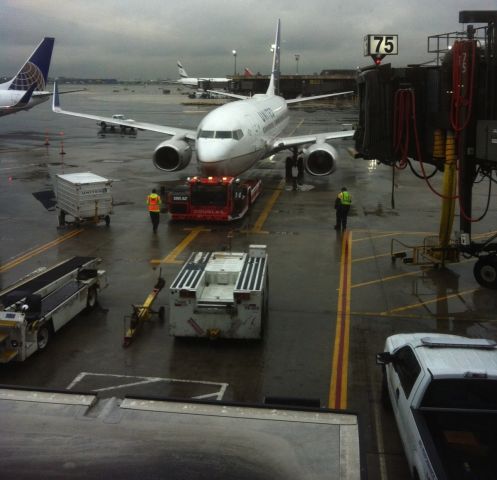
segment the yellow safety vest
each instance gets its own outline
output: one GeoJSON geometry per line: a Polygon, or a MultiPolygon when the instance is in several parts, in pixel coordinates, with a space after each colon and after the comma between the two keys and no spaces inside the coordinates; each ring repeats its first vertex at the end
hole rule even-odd
{"type": "Polygon", "coordinates": [[[347,191],[343,191],[338,194],[339,199],[340,198],[342,205],[351,205],[352,201],[351,200],[351,196],[347,191]]]}
{"type": "Polygon", "coordinates": [[[161,200],[160,196],[155,193],[151,193],[153,194],[148,195],[147,200],[148,210],[151,212],[160,212],[161,200]]]}

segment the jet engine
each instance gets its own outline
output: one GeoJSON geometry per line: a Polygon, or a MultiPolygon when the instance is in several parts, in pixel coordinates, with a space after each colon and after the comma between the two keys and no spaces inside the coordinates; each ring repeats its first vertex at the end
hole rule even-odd
{"type": "Polygon", "coordinates": [[[332,146],[326,143],[316,143],[307,148],[303,151],[305,171],[314,176],[323,176],[328,175],[334,172],[336,168],[338,155],[336,149],[332,146]]]}
{"type": "Polygon", "coordinates": [[[153,154],[153,162],[156,167],[161,170],[171,172],[184,169],[190,162],[192,155],[192,150],[190,145],[182,139],[174,139],[167,140],[158,145],[153,154]]]}

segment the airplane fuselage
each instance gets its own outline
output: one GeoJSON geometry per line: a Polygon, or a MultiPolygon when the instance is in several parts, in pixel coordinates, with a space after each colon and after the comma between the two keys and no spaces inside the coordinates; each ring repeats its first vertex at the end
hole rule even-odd
{"type": "Polygon", "coordinates": [[[0,90],[0,116],[2,116],[23,110],[27,110],[46,101],[50,98],[51,93],[47,91],[38,91],[33,93],[27,104],[21,106],[15,107],[22,98],[26,91],[22,90],[0,90]]]}
{"type": "Polygon", "coordinates": [[[272,95],[260,94],[249,99],[232,102],[217,108],[205,116],[198,128],[196,144],[197,158],[201,174],[205,176],[236,176],[249,169],[255,163],[269,154],[274,139],[280,135],[287,125],[289,117],[287,105],[282,97],[272,95]]]}
{"type": "Polygon", "coordinates": [[[229,83],[231,79],[225,78],[202,78],[188,77],[184,77],[180,79],[179,78],[178,82],[186,86],[197,88],[203,84],[208,83],[212,86],[213,85],[225,85],[229,83]]]}

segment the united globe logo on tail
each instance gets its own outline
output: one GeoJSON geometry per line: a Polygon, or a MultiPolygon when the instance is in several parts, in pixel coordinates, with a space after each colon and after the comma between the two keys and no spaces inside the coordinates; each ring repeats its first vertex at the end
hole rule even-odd
{"type": "Polygon", "coordinates": [[[13,81],[10,87],[11,90],[27,90],[34,84],[36,84],[36,91],[43,91],[45,88],[45,80],[43,74],[38,66],[28,61],[23,67],[16,77],[13,81]]]}

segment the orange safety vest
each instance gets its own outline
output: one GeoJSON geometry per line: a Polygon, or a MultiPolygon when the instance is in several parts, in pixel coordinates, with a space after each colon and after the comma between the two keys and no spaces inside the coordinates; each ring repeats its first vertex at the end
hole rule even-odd
{"type": "Polygon", "coordinates": [[[160,212],[161,203],[161,199],[159,195],[155,193],[151,193],[153,194],[148,195],[147,200],[148,210],[151,212],[160,212]]]}

